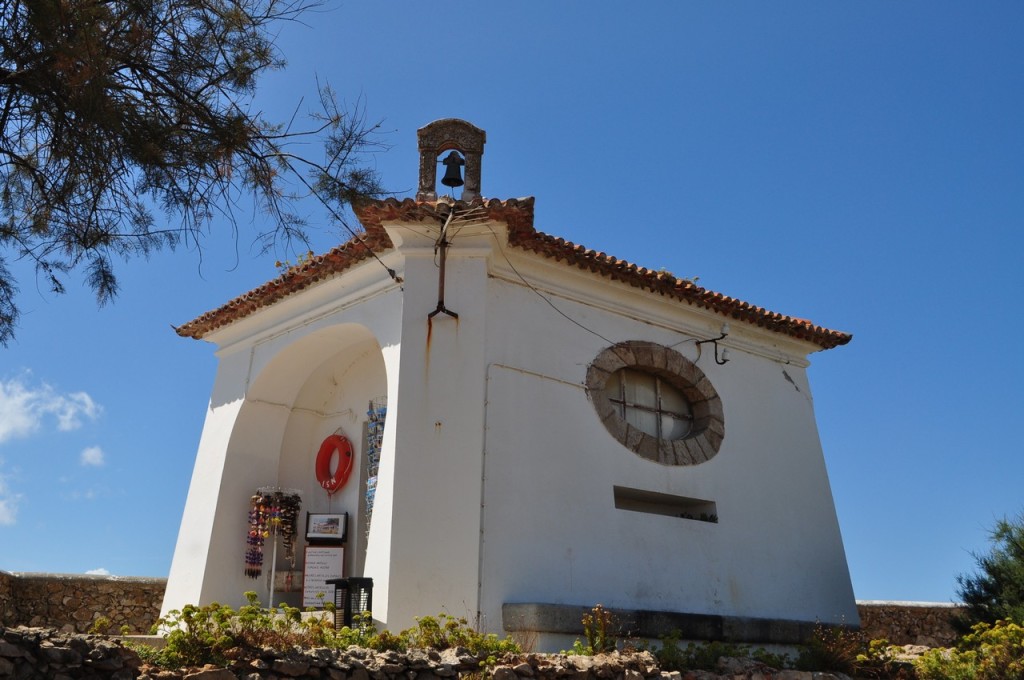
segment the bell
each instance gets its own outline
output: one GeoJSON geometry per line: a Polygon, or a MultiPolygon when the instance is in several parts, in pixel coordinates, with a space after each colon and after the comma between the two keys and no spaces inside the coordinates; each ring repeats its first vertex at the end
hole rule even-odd
{"type": "Polygon", "coordinates": [[[453,188],[461,186],[464,184],[461,174],[461,166],[466,163],[456,151],[452,151],[441,161],[446,167],[445,176],[440,180],[443,185],[453,188]]]}

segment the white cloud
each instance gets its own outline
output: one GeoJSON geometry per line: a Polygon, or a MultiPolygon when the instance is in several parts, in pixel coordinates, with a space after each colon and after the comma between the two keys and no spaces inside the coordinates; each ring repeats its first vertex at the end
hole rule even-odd
{"type": "Polygon", "coordinates": [[[15,524],[16,520],[18,504],[21,496],[9,491],[4,478],[0,475],[0,526],[9,526],[15,524]]]}
{"type": "Polygon", "coordinates": [[[86,571],[85,574],[90,575],[99,575],[108,576],[112,574],[106,568],[99,568],[86,571]]]}
{"type": "Polygon", "coordinates": [[[95,420],[103,410],[86,392],[59,393],[46,383],[35,385],[28,384],[26,376],[0,380],[0,444],[10,439],[27,437],[38,431],[47,417],[55,418],[57,430],[68,431],[79,428],[85,419],[95,420]]]}
{"type": "Polygon", "coordinates": [[[82,425],[81,417],[84,416],[93,421],[99,414],[100,408],[86,392],[75,392],[64,396],[56,395],[45,408],[58,418],[58,428],[62,431],[68,431],[76,429],[82,425]]]}
{"type": "Polygon", "coordinates": [[[83,450],[80,455],[80,463],[84,466],[92,466],[99,467],[105,465],[105,457],[102,449],[98,446],[92,446],[83,450]]]}

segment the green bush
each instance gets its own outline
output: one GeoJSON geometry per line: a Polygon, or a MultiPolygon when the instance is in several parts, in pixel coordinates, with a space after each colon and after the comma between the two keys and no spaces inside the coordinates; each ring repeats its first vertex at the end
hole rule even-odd
{"type": "Polygon", "coordinates": [[[600,604],[596,604],[590,612],[582,617],[582,623],[588,647],[593,654],[605,653],[616,650],[617,645],[617,631],[615,630],[617,623],[614,616],[600,604]]]}
{"type": "Polygon", "coordinates": [[[807,671],[835,671],[851,674],[855,671],[857,658],[866,648],[866,643],[862,634],[855,630],[842,626],[833,626],[818,624],[812,632],[811,638],[801,652],[796,662],[796,669],[807,671]]]}
{"type": "Polygon", "coordinates": [[[976,623],[993,623],[1000,620],[1024,624],[1024,512],[1011,520],[1003,519],[997,522],[990,535],[993,546],[987,555],[973,555],[979,571],[972,575],[959,575],[957,579],[959,596],[966,606],[966,611],[952,621],[961,634],[968,633],[976,623]]]}
{"type": "Polygon", "coordinates": [[[400,632],[398,637],[404,641],[406,647],[427,648],[442,650],[457,647],[467,648],[475,657],[496,657],[503,654],[521,652],[520,646],[509,637],[501,638],[494,634],[480,633],[470,626],[465,618],[456,618],[443,613],[435,617],[428,616],[415,619],[418,625],[400,632]]]}
{"type": "Polygon", "coordinates": [[[750,658],[768,667],[775,669],[784,669],[790,666],[788,656],[770,653],[761,648],[751,650],[749,646],[715,641],[700,643],[689,643],[684,647],[680,647],[681,632],[675,629],[672,633],[660,637],[661,646],[652,650],[662,671],[716,670],[719,658],[723,657],[738,658],[750,658]]]}
{"type": "Polygon", "coordinates": [[[922,680],[975,680],[977,676],[977,661],[975,652],[962,653],[952,649],[936,648],[928,651],[917,659],[913,664],[918,677],[922,680]]]}
{"type": "Polygon", "coordinates": [[[914,676],[912,664],[895,660],[896,648],[884,639],[868,640],[862,632],[843,626],[829,626],[819,624],[814,630],[808,644],[804,646],[795,664],[798,670],[840,672],[860,678],[908,678],[914,676]]]}
{"type": "Polygon", "coordinates": [[[222,665],[224,661],[223,652],[235,645],[231,630],[231,617],[235,614],[231,608],[215,603],[205,606],[185,605],[182,609],[169,612],[158,624],[168,630],[165,648],[161,651],[162,665],[169,667],[199,666],[209,663],[222,665]]]}
{"type": "Polygon", "coordinates": [[[148,662],[170,668],[209,664],[226,665],[226,653],[233,648],[269,648],[282,651],[297,647],[322,647],[345,648],[355,646],[381,651],[404,651],[410,647],[444,649],[463,646],[480,659],[483,666],[495,665],[501,655],[520,653],[520,647],[509,637],[504,638],[475,631],[464,618],[455,618],[445,614],[417,619],[417,625],[395,634],[386,630],[378,631],[369,612],[358,616],[352,626],[336,630],[330,617],[311,617],[303,621],[300,610],[287,606],[271,609],[261,607],[256,592],[246,592],[247,604],[235,611],[229,607],[215,603],[202,607],[188,605],[160,620],[155,628],[166,631],[166,646],[158,653],[145,655],[148,662]]]}
{"type": "Polygon", "coordinates": [[[112,623],[110,619],[104,616],[100,616],[94,620],[94,621],[88,632],[94,635],[104,635],[108,633],[112,623]]]}
{"type": "Polygon", "coordinates": [[[581,621],[584,631],[585,642],[577,638],[571,650],[563,650],[563,653],[586,656],[614,651],[618,645],[617,621],[612,613],[606,609],[601,604],[597,604],[588,612],[582,616],[581,621]]]}
{"type": "Polygon", "coordinates": [[[1024,680],[1024,627],[1012,621],[998,621],[992,625],[981,623],[975,625],[970,633],[958,641],[956,648],[947,650],[941,649],[930,650],[915,662],[915,668],[920,680],[1024,680]]]}

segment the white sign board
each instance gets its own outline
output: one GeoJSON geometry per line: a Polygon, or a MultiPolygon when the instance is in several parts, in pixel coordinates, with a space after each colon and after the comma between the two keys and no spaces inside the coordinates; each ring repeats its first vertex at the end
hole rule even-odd
{"type": "Polygon", "coordinates": [[[334,602],[334,586],[326,584],[327,580],[343,577],[344,547],[340,546],[306,546],[303,577],[303,607],[322,607],[324,602],[334,602]]]}

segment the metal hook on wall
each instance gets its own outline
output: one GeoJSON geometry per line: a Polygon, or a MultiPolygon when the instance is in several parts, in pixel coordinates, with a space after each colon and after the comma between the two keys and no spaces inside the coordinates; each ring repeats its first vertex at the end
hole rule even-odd
{"type": "Polygon", "coordinates": [[[709,342],[713,344],[715,360],[716,364],[723,365],[729,361],[729,352],[728,348],[723,348],[720,357],[718,342],[728,336],[730,328],[728,323],[723,323],[720,332],[720,336],[714,338],[698,341],[695,343],[699,350],[700,346],[709,342]]]}

